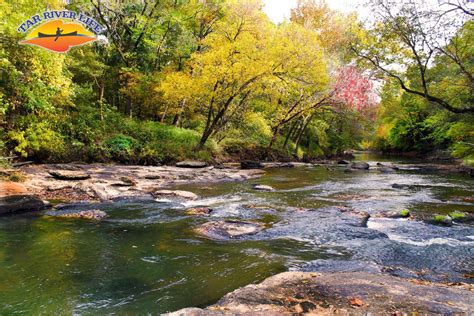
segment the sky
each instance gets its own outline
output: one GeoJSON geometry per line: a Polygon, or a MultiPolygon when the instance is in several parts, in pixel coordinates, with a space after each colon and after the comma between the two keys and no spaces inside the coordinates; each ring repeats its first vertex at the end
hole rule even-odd
{"type": "MultiPolygon", "coordinates": [[[[290,16],[291,9],[296,6],[296,0],[262,0],[265,4],[264,11],[270,18],[273,22],[278,23],[282,21],[290,16]]],[[[330,0],[326,2],[333,8],[347,13],[353,11],[357,11],[360,15],[365,15],[368,13],[363,10],[365,9],[359,6],[364,1],[358,0],[330,0]]]]}

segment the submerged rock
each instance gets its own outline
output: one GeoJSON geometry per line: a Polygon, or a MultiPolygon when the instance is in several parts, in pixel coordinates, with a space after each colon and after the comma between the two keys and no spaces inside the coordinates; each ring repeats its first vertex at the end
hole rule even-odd
{"type": "Polygon", "coordinates": [[[255,190],[260,191],[264,191],[271,192],[269,191],[274,191],[276,190],[272,187],[267,185],[254,185],[253,188],[255,190]]]}
{"type": "Polygon", "coordinates": [[[155,198],[160,198],[160,199],[164,198],[168,198],[180,200],[196,200],[198,199],[198,195],[188,191],[174,190],[158,190],[152,193],[155,198]]]}
{"type": "Polygon", "coordinates": [[[51,211],[46,213],[45,215],[54,217],[63,218],[83,219],[92,220],[101,220],[107,217],[106,213],[100,210],[83,210],[73,211],[62,210],[58,211],[51,211]]]}
{"type": "Polygon", "coordinates": [[[183,168],[203,168],[208,166],[209,165],[205,162],[197,161],[184,161],[176,163],[176,167],[183,168]]]}
{"type": "Polygon", "coordinates": [[[300,314],[304,313],[321,314],[397,314],[401,313],[414,314],[470,314],[474,312],[474,296],[468,288],[460,286],[449,286],[437,283],[417,282],[386,275],[361,272],[320,273],[302,272],[285,272],[269,278],[259,284],[246,286],[226,295],[214,305],[204,309],[186,309],[175,312],[169,315],[206,315],[239,314],[300,314]]]}
{"type": "Polygon", "coordinates": [[[352,169],[364,170],[368,170],[370,167],[368,163],[362,162],[355,162],[350,165],[351,170],[352,169]]]}
{"type": "Polygon", "coordinates": [[[186,210],[185,213],[188,215],[207,216],[211,214],[213,210],[209,208],[201,207],[203,208],[191,208],[186,210]]]}
{"type": "Polygon", "coordinates": [[[381,167],[380,169],[379,167],[379,171],[384,174],[391,174],[396,173],[396,170],[394,168],[386,167],[381,167]]]}
{"type": "Polygon", "coordinates": [[[0,197],[0,214],[14,213],[19,212],[26,212],[39,211],[45,208],[46,205],[41,199],[34,195],[29,195],[23,194],[25,195],[12,195],[0,197]]]}
{"type": "Polygon", "coordinates": [[[73,171],[66,171],[58,170],[56,171],[49,171],[49,174],[53,176],[55,178],[59,180],[85,180],[91,178],[90,174],[84,173],[85,172],[73,171]]]}
{"type": "Polygon", "coordinates": [[[241,169],[247,170],[250,169],[260,169],[264,168],[264,165],[262,163],[254,161],[242,161],[241,164],[241,169]]]}
{"type": "Polygon", "coordinates": [[[199,234],[203,236],[211,239],[222,240],[237,238],[244,236],[255,234],[263,229],[263,225],[255,223],[250,222],[236,221],[216,221],[212,222],[208,222],[196,228],[195,231],[199,234]]]}

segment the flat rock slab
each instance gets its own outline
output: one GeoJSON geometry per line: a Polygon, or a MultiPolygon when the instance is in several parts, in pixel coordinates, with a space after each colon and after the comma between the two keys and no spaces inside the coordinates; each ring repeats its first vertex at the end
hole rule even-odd
{"type": "Polygon", "coordinates": [[[204,168],[208,166],[209,165],[205,162],[197,161],[184,161],[176,163],[176,167],[183,168],[204,168]]]}
{"type": "Polygon", "coordinates": [[[91,210],[71,211],[60,210],[58,211],[50,211],[45,214],[45,215],[54,217],[63,218],[79,219],[96,220],[96,221],[101,220],[107,217],[107,215],[104,211],[98,210],[91,210]]]}
{"type": "Polygon", "coordinates": [[[49,171],[49,174],[53,176],[55,178],[59,180],[68,180],[72,181],[85,180],[91,178],[90,174],[84,173],[85,172],[73,171],[64,171],[60,170],[62,171],[49,171]]]}
{"type": "Polygon", "coordinates": [[[8,196],[0,197],[0,214],[4,214],[20,212],[41,211],[46,205],[42,200],[36,196],[32,195],[10,195],[8,196]]]}
{"type": "Polygon", "coordinates": [[[168,198],[182,200],[196,200],[198,199],[198,195],[188,191],[174,190],[158,190],[152,193],[155,198],[168,198]]]}
{"type": "Polygon", "coordinates": [[[255,234],[263,229],[263,225],[255,223],[239,221],[215,221],[213,222],[208,222],[196,228],[195,231],[199,234],[203,236],[211,239],[220,240],[225,240],[232,239],[255,234]]]}
{"type": "Polygon", "coordinates": [[[462,314],[469,315],[474,312],[474,297],[473,286],[468,285],[452,286],[398,278],[393,276],[360,272],[319,273],[303,272],[285,272],[269,278],[257,285],[249,285],[226,295],[216,304],[204,309],[191,308],[178,311],[170,315],[203,315],[226,314],[253,314],[257,313],[275,315],[283,313],[303,314],[304,313],[345,315],[350,314],[364,314],[368,313],[385,315],[402,313],[413,314],[462,314]]]}

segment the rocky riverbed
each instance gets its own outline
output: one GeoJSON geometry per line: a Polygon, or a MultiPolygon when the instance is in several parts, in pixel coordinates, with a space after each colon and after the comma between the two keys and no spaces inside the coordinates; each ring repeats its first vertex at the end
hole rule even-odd
{"type": "Polygon", "coordinates": [[[152,197],[153,192],[170,185],[203,182],[211,183],[222,181],[242,181],[262,176],[263,170],[243,170],[228,167],[218,168],[212,166],[185,167],[161,166],[157,167],[147,166],[130,166],[94,164],[89,165],[79,164],[54,164],[52,165],[38,165],[28,166],[21,169],[28,177],[23,184],[29,193],[33,193],[46,200],[59,200],[72,202],[83,201],[104,201],[123,198],[141,198],[152,197]]]}
{"type": "Polygon", "coordinates": [[[383,161],[353,162],[329,161],[311,164],[295,163],[246,163],[221,166],[184,162],[177,166],[161,167],[65,164],[24,166],[20,169],[27,176],[24,184],[4,183],[0,184],[0,212],[14,206],[19,215],[0,217],[0,271],[6,281],[0,288],[0,300],[10,304],[0,308],[3,313],[19,312],[108,313],[139,313],[180,311],[185,314],[256,313],[272,314],[335,313],[472,313],[473,205],[472,178],[455,168],[383,161]],[[37,295],[28,295],[29,288],[43,288],[37,295]],[[204,309],[179,309],[195,305],[204,309]],[[48,306],[38,303],[47,300],[48,306]]]}

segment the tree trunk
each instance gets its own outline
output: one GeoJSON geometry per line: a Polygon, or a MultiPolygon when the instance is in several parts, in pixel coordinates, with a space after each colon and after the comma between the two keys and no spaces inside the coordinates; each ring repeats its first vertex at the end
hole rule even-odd
{"type": "Polygon", "coordinates": [[[300,131],[298,135],[296,140],[296,144],[295,148],[294,155],[297,156],[298,150],[300,144],[301,138],[307,128],[307,127],[312,120],[313,119],[313,115],[312,115],[306,120],[302,122],[304,122],[303,126],[300,131]]]}
{"type": "Polygon", "coordinates": [[[103,101],[105,88],[103,83],[101,83],[100,88],[99,98],[100,114],[100,120],[103,121],[104,121],[103,108],[103,101]]]}
{"type": "Polygon", "coordinates": [[[293,133],[299,122],[297,121],[295,121],[291,127],[287,135],[284,143],[283,148],[287,148],[287,147],[289,140],[293,134],[293,133]]]}

